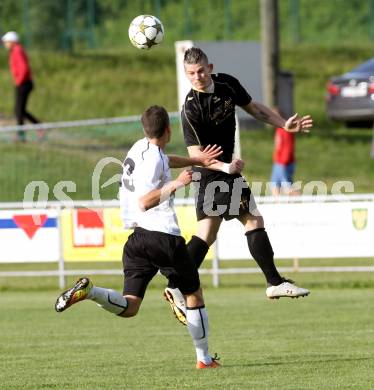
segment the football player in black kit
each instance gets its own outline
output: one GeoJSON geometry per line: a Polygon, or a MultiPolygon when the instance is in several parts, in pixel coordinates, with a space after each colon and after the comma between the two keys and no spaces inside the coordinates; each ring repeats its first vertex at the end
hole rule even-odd
{"type": "MultiPolygon", "coordinates": [[[[241,174],[245,161],[233,158],[235,138],[235,106],[239,106],[256,119],[276,127],[281,127],[290,132],[308,132],[313,125],[313,120],[309,115],[301,117],[296,114],[286,120],[269,108],[253,100],[237,79],[227,74],[212,74],[213,68],[206,55],[201,49],[193,47],[185,51],[184,64],[185,73],[191,84],[192,88],[186,97],[181,113],[184,138],[190,157],[197,157],[208,143],[220,145],[223,151],[218,162],[206,168],[194,167],[197,190],[196,212],[198,223],[198,230],[188,244],[189,253],[199,268],[210,246],[216,239],[222,220],[238,219],[243,225],[250,253],[264,273],[267,283],[266,296],[271,299],[277,299],[281,297],[292,297],[307,296],[310,292],[306,289],[299,287],[279,274],[275,266],[272,247],[265,229],[263,217],[258,210],[250,189],[241,174]]],[[[170,295],[179,293],[170,285],[165,291],[170,295]]]]}

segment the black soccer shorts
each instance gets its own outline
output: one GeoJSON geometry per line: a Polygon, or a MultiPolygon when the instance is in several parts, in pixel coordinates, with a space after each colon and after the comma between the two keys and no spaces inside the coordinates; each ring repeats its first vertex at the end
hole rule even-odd
{"type": "Polygon", "coordinates": [[[236,174],[230,175],[223,172],[197,168],[194,174],[194,185],[196,197],[195,200],[196,213],[198,221],[210,216],[218,216],[226,220],[237,218],[241,215],[249,213],[254,214],[257,206],[248,184],[240,174],[236,174]]]}
{"type": "Polygon", "coordinates": [[[157,274],[158,270],[169,279],[171,285],[178,287],[183,294],[188,295],[197,291],[200,286],[199,275],[195,264],[188,254],[186,244],[183,237],[155,231],[151,231],[137,227],[130,236],[124,248],[122,257],[125,277],[123,291],[124,295],[132,295],[143,298],[147,287],[152,278],[157,274]]]}

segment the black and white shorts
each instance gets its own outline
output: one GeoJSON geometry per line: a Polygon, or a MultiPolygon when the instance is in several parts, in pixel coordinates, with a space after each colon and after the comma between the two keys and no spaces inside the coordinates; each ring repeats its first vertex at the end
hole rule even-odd
{"type": "Polygon", "coordinates": [[[184,238],[180,236],[176,236],[162,232],[152,231],[137,227],[130,236],[124,248],[122,257],[125,277],[123,295],[132,295],[143,298],[147,287],[152,278],[157,274],[158,270],[169,279],[171,285],[178,287],[183,294],[188,295],[197,291],[200,286],[199,275],[195,264],[189,255],[184,238]]]}
{"type": "Polygon", "coordinates": [[[197,168],[194,173],[193,180],[196,197],[195,201],[197,220],[201,220],[209,216],[218,216],[226,220],[237,218],[242,215],[249,213],[255,215],[257,208],[256,203],[249,186],[245,179],[239,174],[230,175],[223,172],[197,168]]]}

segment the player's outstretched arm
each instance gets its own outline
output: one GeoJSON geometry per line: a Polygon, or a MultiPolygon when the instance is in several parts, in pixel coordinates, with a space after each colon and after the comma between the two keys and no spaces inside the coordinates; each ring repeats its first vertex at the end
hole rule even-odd
{"type": "Polygon", "coordinates": [[[195,154],[195,156],[185,157],[177,155],[168,155],[169,161],[169,166],[172,168],[181,168],[190,166],[194,165],[209,166],[217,162],[216,158],[220,156],[222,153],[221,147],[217,145],[209,145],[202,150],[199,149],[198,153],[195,154]]]}
{"type": "Polygon", "coordinates": [[[154,207],[170,197],[176,190],[187,185],[191,183],[192,179],[192,170],[183,170],[175,180],[169,182],[159,189],[155,189],[150,191],[138,199],[139,206],[142,211],[145,211],[154,207]]]}
{"type": "Polygon", "coordinates": [[[309,132],[309,130],[313,125],[313,120],[309,114],[300,118],[297,113],[286,120],[274,110],[272,110],[264,105],[258,102],[253,101],[242,108],[251,115],[258,120],[267,123],[276,127],[281,127],[290,132],[309,132]]]}
{"type": "Polygon", "coordinates": [[[248,105],[242,107],[244,110],[258,120],[274,126],[275,127],[284,127],[286,122],[287,121],[283,118],[276,112],[272,110],[266,106],[260,103],[255,101],[251,101],[248,105]]]}

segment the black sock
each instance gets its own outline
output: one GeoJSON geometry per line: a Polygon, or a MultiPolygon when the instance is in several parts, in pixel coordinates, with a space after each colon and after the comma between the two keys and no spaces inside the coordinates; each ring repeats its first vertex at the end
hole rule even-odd
{"type": "Polygon", "coordinates": [[[276,268],[274,262],[274,253],[270,242],[267,234],[264,228],[259,228],[246,232],[246,233],[249,250],[251,254],[263,272],[266,278],[268,284],[273,285],[277,285],[282,284],[283,280],[276,268]]]}
{"type": "MultiPolygon", "coordinates": [[[[190,240],[187,244],[187,250],[191,258],[195,263],[196,267],[199,268],[203,261],[209,249],[209,247],[205,241],[194,235],[193,235],[190,240]]],[[[171,288],[177,288],[177,287],[176,283],[170,280],[168,282],[168,287],[171,288]]]]}
{"type": "Polygon", "coordinates": [[[194,261],[196,265],[198,269],[204,260],[209,248],[208,244],[203,240],[197,236],[193,235],[191,239],[187,244],[187,249],[190,256],[194,261]]]}

